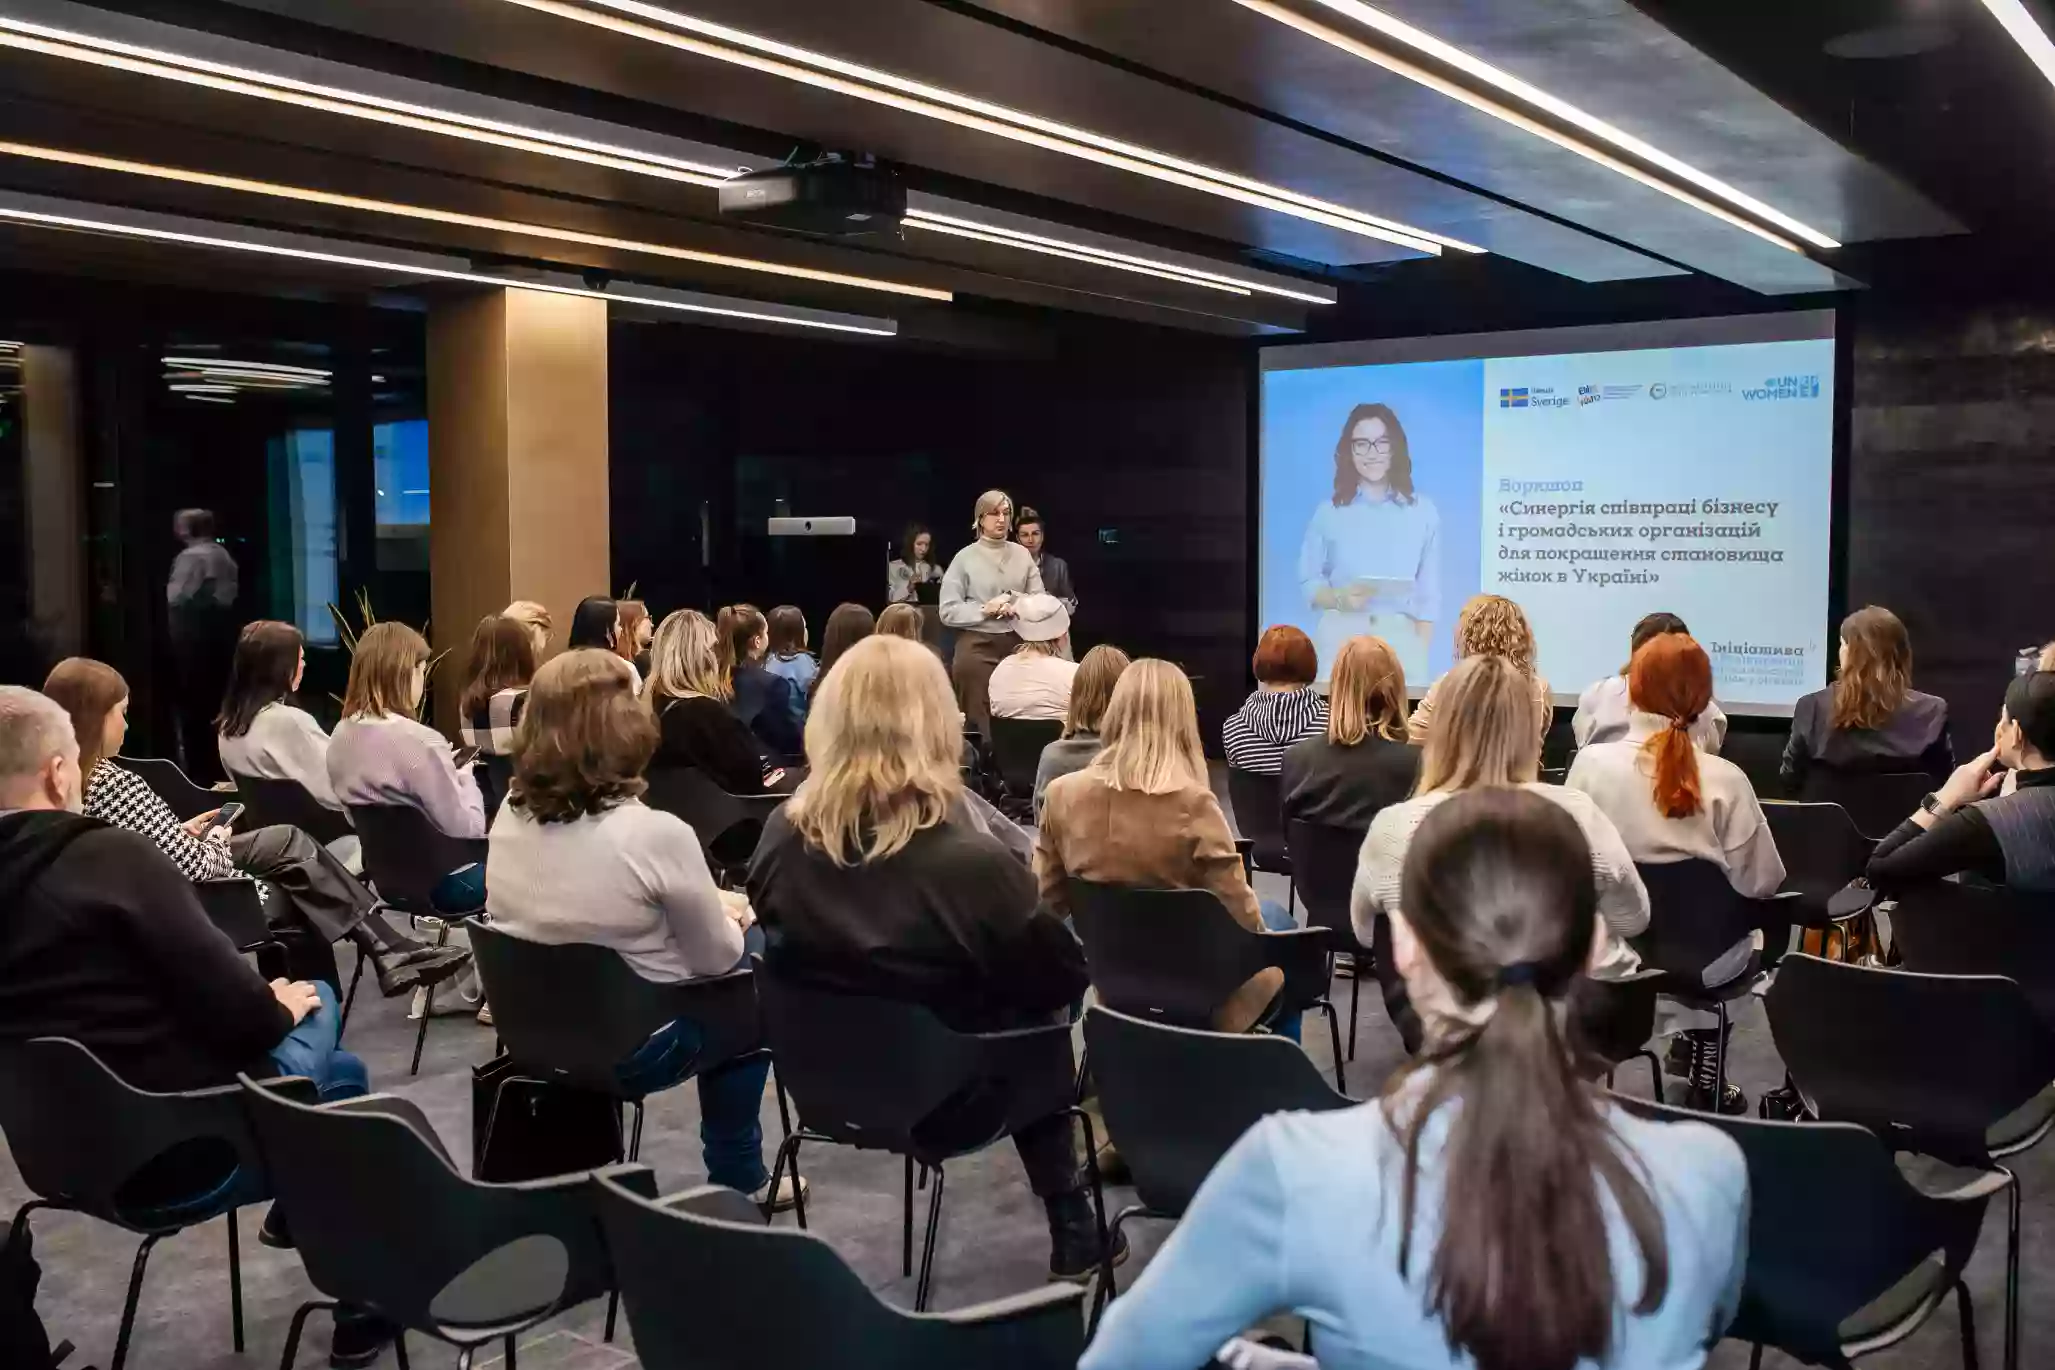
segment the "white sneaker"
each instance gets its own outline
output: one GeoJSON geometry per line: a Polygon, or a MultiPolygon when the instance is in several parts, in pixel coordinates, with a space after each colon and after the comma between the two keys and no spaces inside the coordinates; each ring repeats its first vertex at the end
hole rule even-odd
{"type": "Polygon", "coordinates": [[[771,1186],[768,1178],[763,1186],[749,1196],[753,1202],[770,1213],[784,1212],[795,1208],[801,1196],[810,1196],[810,1184],[801,1176],[795,1186],[795,1177],[788,1173],[780,1178],[775,1203],[771,1197],[771,1186]]]}
{"type": "Polygon", "coordinates": [[[483,1004],[478,1010],[476,1016],[477,1023],[481,1026],[490,1028],[495,1025],[489,1004],[483,1004]]]}

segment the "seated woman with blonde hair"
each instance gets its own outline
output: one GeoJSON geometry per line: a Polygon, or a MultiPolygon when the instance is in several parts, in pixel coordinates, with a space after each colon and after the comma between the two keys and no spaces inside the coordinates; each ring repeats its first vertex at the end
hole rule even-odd
{"type": "MultiPolygon", "coordinates": [[[[994,1032],[1065,1020],[1088,984],[1082,951],[1067,927],[1038,904],[1034,879],[1005,847],[982,831],[967,805],[960,767],[961,718],[948,675],[932,651],[904,639],[878,634],[858,641],[819,682],[805,733],[811,772],[794,796],[767,821],[748,875],[749,899],[765,930],[768,964],[775,972],[822,988],[921,1004],[959,1033],[994,1032]]],[[[1069,1118],[1057,1113],[1015,1133],[1013,1141],[1050,1224],[1052,1277],[1087,1279],[1101,1257],[1096,1222],[1069,1118]]],[[[946,1109],[923,1126],[943,1136],[952,1125],[946,1109]]]]}
{"type": "Polygon", "coordinates": [[[1086,653],[1074,676],[1062,736],[1044,747],[1038,765],[1033,801],[1038,817],[1050,782],[1081,769],[1097,755],[1103,745],[1099,730],[1115,685],[1132,662],[1125,652],[1110,644],[1099,644],[1086,653]]]}
{"type": "MultiPolygon", "coordinates": [[[[1478,594],[1467,601],[1460,612],[1454,632],[1454,650],[1458,663],[1477,656],[1498,656],[1513,665],[1528,684],[1535,714],[1537,743],[1547,734],[1553,715],[1549,683],[1536,672],[1536,642],[1528,620],[1516,602],[1495,594],[1478,594]]],[[[1425,744],[1439,703],[1442,680],[1435,681],[1413,711],[1408,726],[1409,739],[1417,745],[1425,744]]]]}
{"type": "Polygon", "coordinates": [[[1286,752],[1279,778],[1284,819],[1363,831],[1381,809],[1404,800],[1414,787],[1420,764],[1420,750],[1409,743],[1407,732],[1407,689],[1403,666],[1392,646],[1380,637],[1357,636],[1342,643],[1330,677],[1328,724],[1324,734],[1302,739],[1286,752]]]}
{"type": "MultiPolygon", "coordinates": [[[[1107,885],[1160,889],[1205,889],[1215,894],[1237,922],[1250,931],[1287,930],[1296,925],[1282,905],[1257,899],[1219,804],[1209,785],[1190,681],[1176,665],[1157,659],[1135,661],[1118,679],[1102,724],[1103,748],[1087,767],[1050,783],[1041,816],[1035,864],[1044,904],[1059,916],[1070,916],[1067,880],[1079,879],[1107,885]]],[[[1269,967],[1252,976],[1217,1010],[1213,1026],[1223,1032],[1244,1032],[1257,1023],[1282,987],[1282,972],[1269,967]]],[[[1296,1016],[1280,1026],[1280,1032],[1297,1038],[1296,1016]]]]}
{"type": "Polygon", "coordinates": [[[785,769],[763,759],[754,734],[729,708],[730,685],[715,624],[696,610],[678,610],[667,616],[656,632],[644,698],[658,724],[660,737],[653,764],[658,768],[695,768],[730,794],[753,794],[784,787],[785,769]]]}

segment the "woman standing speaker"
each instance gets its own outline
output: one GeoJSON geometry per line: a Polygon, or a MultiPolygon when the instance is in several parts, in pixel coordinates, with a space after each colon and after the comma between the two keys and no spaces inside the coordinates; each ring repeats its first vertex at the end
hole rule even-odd
{"type": "Polygon", "coordinates": [[[1013,631],[1014,601],[1019,595],[1045,593],[1040,571],[1028,550],[1009,540],[1014,504],[1003,490],[986,491],[976,502],[973,529],[977,540],[957,552],[943,576],[940,592],[940,615],[944,625],[958,630],[951,668],[952,681],[962,713],[983,733],[989,733],[988,683],[994,668],[1020,645],[1022,639],[1013,631]]]}
{"type": "Polygon", "coordinates": [[[1309,521],[1299,557],[1299,582],[1311,608],[1320,612],[1312,635],[1320,663],[1331,663],[1349,637],[1380,636],[1392,646],[1410,679],[1429,678],[1428,649],[1440,608],[1441,582],[1438,510],[1429,498],[1414,492],[1411,457],[1406,435],[1394,410],[1382,403],[1365,403],[1352,408],[1335,446],[1333,497],[1317,507],[1309,521]]]}

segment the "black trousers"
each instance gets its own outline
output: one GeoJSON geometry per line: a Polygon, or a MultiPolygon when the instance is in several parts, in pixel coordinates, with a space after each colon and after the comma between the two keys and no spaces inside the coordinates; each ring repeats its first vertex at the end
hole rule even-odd
{"type": "Polygon", "coordinates": [[[333,854],[300,829],[276,824],[232,837],[230,845],[238,870],[271,884],[282,898],[273,899],[271,921],[284,927],[302,926],[317,934],[324,943],[331,943],[346,935],[376,908],[373,896],[333,854]]]}
{"type": "MultiPolygon", "coordinates": [[[[1064,1114],[1052,1114],[1015,1131],[1012,1139],[1034,1194],[1045,1199],[1076,1193],[1086,1185],[1076,1119],[1064,1114]]],[[[937,1110],[916,1131],[917,1139],[939,1151],[954,1152],[970,1147],[991,1136],[998,1125],[1001,1101],[994,1095],[975,1088],[937,1110]]]]}

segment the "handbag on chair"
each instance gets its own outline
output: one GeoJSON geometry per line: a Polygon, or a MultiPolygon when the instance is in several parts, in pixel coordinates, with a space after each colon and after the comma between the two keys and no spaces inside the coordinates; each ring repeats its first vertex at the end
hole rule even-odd
{"type": "Polygon", "coordinates": [[[503,1054],[473,1069],[472,1087],[474,1177],[481,1182],[504,1183],[544,1178],[603,1167],[623,1159],[624,1147],[619,1104],[609,1096],[520,1073],[509,1055],[503,1054]]]}

